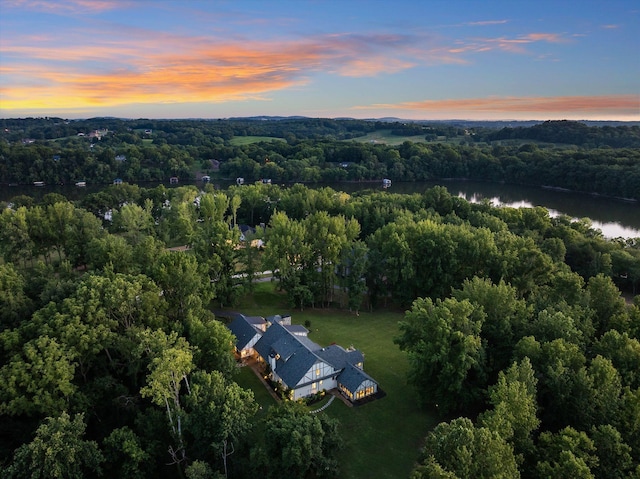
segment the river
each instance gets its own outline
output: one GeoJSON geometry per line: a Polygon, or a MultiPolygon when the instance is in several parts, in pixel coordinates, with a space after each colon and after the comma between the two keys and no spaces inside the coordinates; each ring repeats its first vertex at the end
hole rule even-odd
{"type": "MultiPolygon", "coordinates": [[[[625,238],[640,237],[640,203],[630,202],[586,194],[526,186],[474,181],[450,180],[441,180],[430,182],[412,182],[394,183],[386,190],[393,193],[409,193],[422,192],[436,185],[445,186],[451,194],[462,197],[472,202],[487,200],[497,206],[524,207],[541,206],[549,210],[552,216],[565,214],[574,218],[590,218],[593,227],[601,230],[604,236],[608,238],[621,237],[625,238]]],[[[0,201],[9,201],[12,197],[23,194],[40,198],[46,193],[55,192],[62,194],[72,200],[80,199],[88,193],[99,191],[105,186],[89,186],[85,188],[70,186],[20,186],[12,187],[0,185],[0,201]]],[[[366,189],[381,189],[381,183],[335,183],[309,186],[326,186],[350,193],[366,189]]],[[[219,187],[226,188],[229,183],[221,183],[219,187]]],[[[156,184],[144,184],[143,187],[154,187],[156,184]]]]}

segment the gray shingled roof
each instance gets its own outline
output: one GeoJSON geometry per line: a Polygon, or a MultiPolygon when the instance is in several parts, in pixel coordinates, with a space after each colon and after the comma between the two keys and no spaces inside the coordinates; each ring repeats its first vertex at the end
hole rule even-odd
{"type": "Polygon", "coordinates": [[[297,350],[301,348],[300,343],[291,335],[284,335],[271,345],[271,350],[282,358],[283,361],[287,361],[297,350]]]}
{"type": "Polygon", "coordinates": [[[236,346],[240,351],[247,345],[256,334],[261,334],[247,320],[246,316],[239,314],[228,326],[228,327],[236,338],[236,346]]]}
{"type": "Polygon", "coordinates": [[[348,364],[355,364],[363,362],[364,358],[363,354],[357,350],[346,351],[343,347],[334,344],[325,348],[322,348],[315,352],[319,357],[331,365],[336,369],[343,369],[348,364]]]}
{"type": "Polygon", "coordinates": [[[296,386],[312,366],[318,361],[318,357],[304,347],[300,347],[295,352],[287,361],[277,367],[276,373],[280,376],[284,383],[291,387],[296,386]]]}
{"type": "Polygon", "coordinates": [[[282,338],[291,335],[284,328],[277,323],[273,323],[266,331],[258,341],[254,347],[256,351],[260,354],[260,356],[266,360],[272,353],[272,345],[282,338]]]}
{"type": "Polygon", "coordinates": [[[339,384],[344,385],[351,393],[355,392],[362,382],[368,379],[375,383],[375,380],[372,378],[362,370],[350,364],[347,364],[344,370],[340,374],[337,379],[339,384]]]}
{"type": "Polygon", "coordinates": [[[266,321],[263,317],[259,316],[245,316],[246,321],[250,324],[256,326],[263,326],[266,322],[266,321]]]}
{"type": "Polygon", "coordinates": [[[294,334],[298,333],[302,333],[306,335],[309,332],[307,328],[301,325],[298,325],[295,324],[291,325],[284,325],[285,328],[290,332],[294,334]]]}
{"type": "Polygon", "coordinates": [[[331,365],[338,371],[344,369],[338,378],[340,382],[353,391],[366,379],[374,380],[368,375],[353,365],[363,361],[363,354],[357,350],[348,351],[337,345],[322,348],[306,337],[297,336],[290,332],[287,327],[281,325],[277,322],[273,322],[254,347],[263,358],[274,357],[279,353],[280,356],[276,363],[274,372],[279,376],[286,385],[292,387],[297,385],[311,367],[318,361],[323,361],[331,365]]]}

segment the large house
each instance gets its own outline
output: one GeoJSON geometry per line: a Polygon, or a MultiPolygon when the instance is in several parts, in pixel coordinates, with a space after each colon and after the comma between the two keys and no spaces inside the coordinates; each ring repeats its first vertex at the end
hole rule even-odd
{"type": "Polygon", "coordinates": [[[290,317],[275,316],[268,318],[262,323],[257,319],[239,315],[228,326],[236,337],[236,352],[240,358],[254,357],[267,365],[271,380],[280,383],[289,390],[289,397],[294,400],[315,394],[323,390],[338,389],[352,402],[378,393],[378,383],[363,371],[364,355],[354,348],[345,349],[335,344],[323,348],[307,338],[308,331],[303,326],[290,324],[290,317]]]}

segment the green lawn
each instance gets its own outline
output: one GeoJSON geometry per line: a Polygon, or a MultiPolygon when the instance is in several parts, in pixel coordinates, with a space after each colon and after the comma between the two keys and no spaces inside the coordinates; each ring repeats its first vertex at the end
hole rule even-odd
{"type": "MultiPolygon", "coordinates": [[[[335,342],[345,347],[352,345],[365,353],[364,370],[375,379],[386,393],[386,397],[358,407],[348,407],[340,401],[335,400],[326,412],[329,416],[339,419],[346,445],[340,454],[342,478],[352,479],[397,478],[407,477],[419,453],[420,443],[426,434],[437,422],[436,416],[418,409],[415,391],[406,382],[408,363],[405,355],[393,342],[393,337],[398,334],[397,323],[403,316],[402,312],[385,311],[372,313],[363,312],[358,318],[347,311],[333,310],[293,310],[287,306],[283,296],[274,292],[272,282],[256,284],[256,292],[234,309],[247,314],[265,316],[290,312],[294,324],[304,324],[307,320],[311,322],[309,338],[322,346],[335,342]]],[[[261,384],[254,376],[255,382],[248,378],[244,378],[238,383],[255,391],[257,397],[261,397],[261,384]]],[[[259,403],[269,405],[270,398],[259,399],[259,403]]]]}
{"type": "Polygon", "coordinates": [[[274,141],[284,141],[283,138],[270,137],[264,136],[236,136],[230,140],[230,144],[236,146],[241,146],[258,142],[265,141],[269,142],[274,141]]]}
{"type": "Polygon", "coordinates": [[[363,143],[385,144],[390,145],[401,145],[404,141],[419,142],[426,142],[425,135],[402,136],[392,135],[390,129],[386,130],[377,130],[364,136],[358,137],[347,141],[355,141],[363,143]]]}
{"type": "MultiPolygon", "coordinates": [[[[396,146],[408,141],[415,143],[429,143],[425,138],[426,133],[419,135],[398,136],[391,133],[391,129],[386,129],[384,130],[377,130],[366,135],[345,141],[355,141],[365,143],[382,144],[396,146]]],[[[459,143],[467,138],[464,137],[454,137],[456,138],[451,138],[436,140],[434,142],[438,143],[461,144],[459,143]]]]}
{"type": "Polygon", "coordinates": [[[244,389],[249,389],[253,391],[255,399],[261,409],[258,412],[258,420],[266,413],[270,406],[275,405],[275,400],[265,388],[250,367],[242,367],[236,376],[234,376],[233,380],[244,389]]]}

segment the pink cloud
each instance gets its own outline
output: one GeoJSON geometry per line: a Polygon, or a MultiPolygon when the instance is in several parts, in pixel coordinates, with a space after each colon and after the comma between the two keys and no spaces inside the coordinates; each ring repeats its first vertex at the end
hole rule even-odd
{"type": "Polygon", "coordinates": [[[415,111],[427,115],[431,113],[446,113],[450,119],[459,115],[482,113],[500,113],[509,114],[516,113],[539,114],[605,114],[633,116],[640,117],[640,95],[603,95],[601,96],[565,96],[543,97],[497,97],[458,99],[429,100],[391,104],[378,104],[357,107],[353,109],[374,110],[415,111]]]}
{"type": "Polygon", "coordinates": [[[71,14],[96,13],[121,8],[131,2],[124,0],[59,0],[55,1],[47,0],[5,0],[8,7],[14,7],[37,11],[45,11],[50,13],[71,14]]]}
{"type": "Polygon", "coordinates": [[[469,22],[463,25],[476,26],[484,26],[491,25],[504,24],[508,23],[508,20],[490,20],[486,21],[483,21],[469,22]]]}

